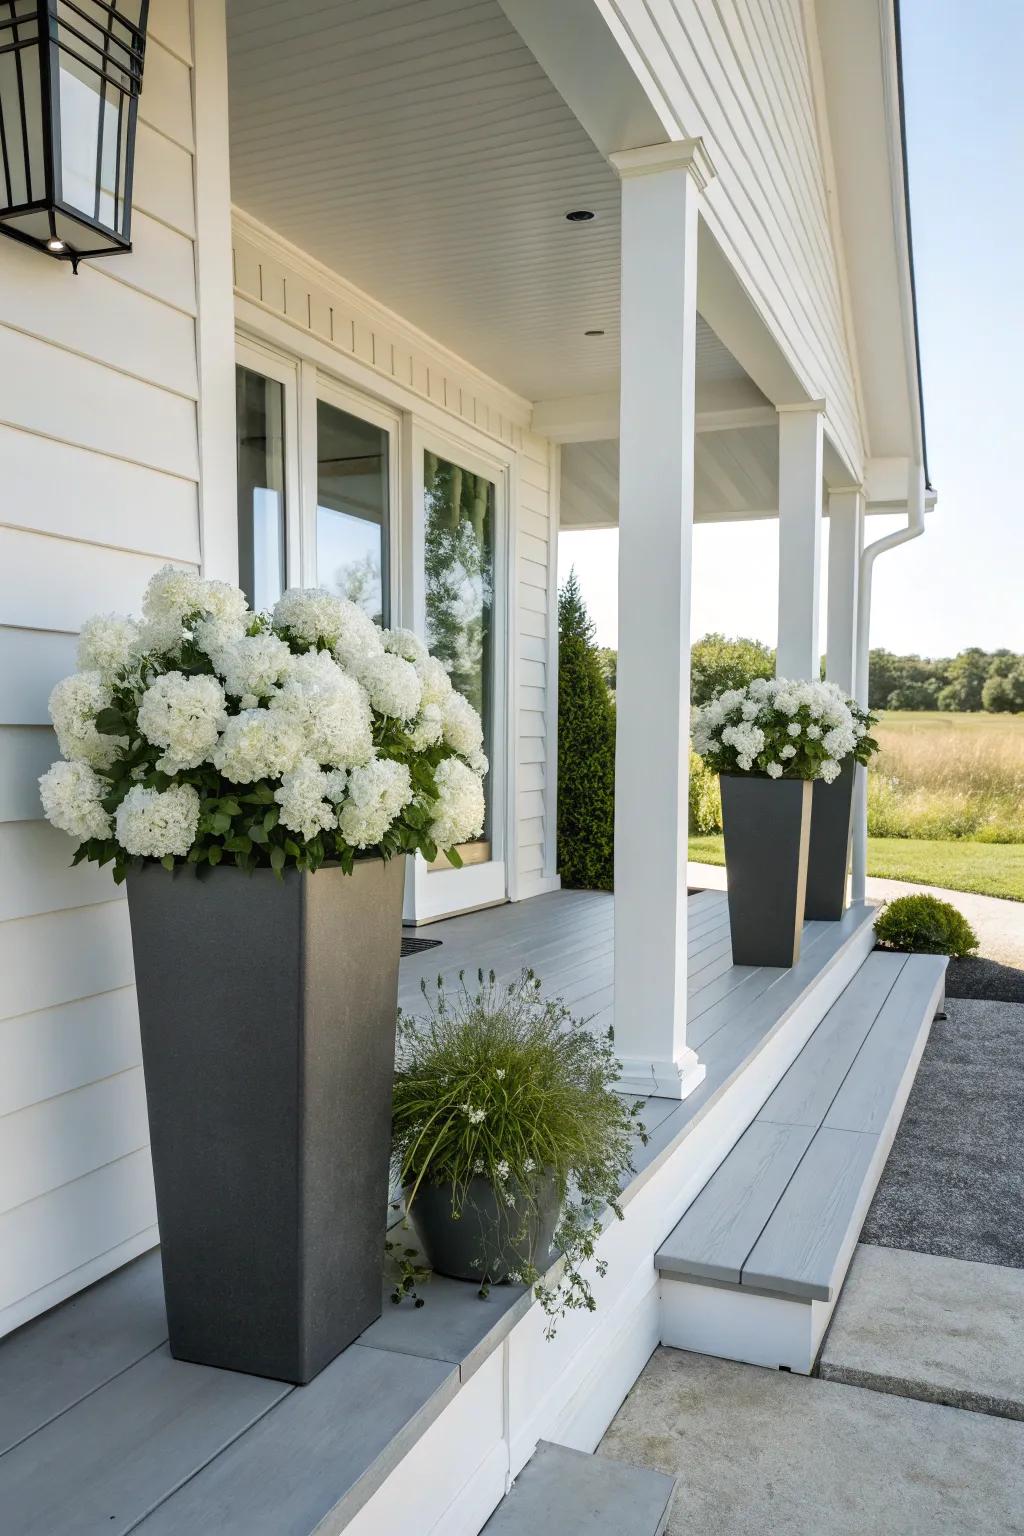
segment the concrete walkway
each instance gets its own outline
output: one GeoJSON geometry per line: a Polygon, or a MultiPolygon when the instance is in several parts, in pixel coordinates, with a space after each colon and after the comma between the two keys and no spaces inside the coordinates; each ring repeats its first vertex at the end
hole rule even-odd
{"type": "Polygon", "coordinates": [[[822,1350],[819,1369],[823,1379],[1024,1421],[1024,1270],[868,1245],[859,1245],[822,1350]]]}
{"type": "MultiPolygon", "coordinates": [[[[1006,965],[1024,967],[1024,904],[984,895],[947,890],[897,881],[870,878],[865,882],[868,899],[881,901],[916,892],[931,894],[954,905],[970,922],[979,936],[982,956],[1006,965]]],[[[726,886],[726,872],[724,867],[692,862],[687,866],[690,887],[724,890],[726,886]]]]}
{"type": "Polygon", "coordinates": [[[597,1453],[659,1470],[679,1479],[669,1536],[890,1536],[1024,1536],[1024,1424],[849,1386],[662,1348],[656,1351],[604,1437],[597,1453]]]}

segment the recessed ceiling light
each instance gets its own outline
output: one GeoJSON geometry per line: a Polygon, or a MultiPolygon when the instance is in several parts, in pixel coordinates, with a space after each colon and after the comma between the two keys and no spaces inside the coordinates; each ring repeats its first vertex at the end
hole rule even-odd
{"type": "Polygon", "coordinates": [[[589,329],[584,332],[585,337],[597,337],[606,335],[604,329],[589,329]]]}
{"type": "Polygon", "coordinates": [[[57,238],[52,238],[47,241],[47,249],[52,252],[62,252],[66,249],[64,241],[57,238]]]}
{"type": "Polygon", "coordinates": [[[595,212],[591,210],[581,209],[566,212],[565,217],[568,222],[578,223],[587,222],[594,220],[596,216],[595,212]]]}

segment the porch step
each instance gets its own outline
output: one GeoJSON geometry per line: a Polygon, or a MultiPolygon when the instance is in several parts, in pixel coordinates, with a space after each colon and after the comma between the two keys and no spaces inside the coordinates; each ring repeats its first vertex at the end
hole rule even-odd
{"type": "Polygon", "coordinates": [[[481,1536],[540,1536],[548,1531],[563,1536],[661,1536],[668,1521],[676,1480],[665,1474],[541,1441],[532,1457],[486,1525],[481,1536]]]}
{"type": "Polygon", "coordinates": [[[873,952],[837,998],[751,1124],[659,1250],[655,1260],[662,1279],[662,1339],[665,1344],[754,1363],[809,1372],[853,1254],[859,1233],[903,1112],[932,1021],[943,995],[945,959],[928,956],[905,956],[873,952]]]}

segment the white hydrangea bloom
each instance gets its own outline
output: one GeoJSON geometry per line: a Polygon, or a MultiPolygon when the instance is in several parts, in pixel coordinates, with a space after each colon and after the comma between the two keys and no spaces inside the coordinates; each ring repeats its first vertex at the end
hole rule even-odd
{"type": "Polygon", "coordinates": [[[815,740],[820,739],[822,734],[820,726],[811,722],[807,727],[806,733],[809,738],[815,740]]]}
{"type": "Polygon", "coordinates": [[[841,764],[833,759],[826,759],[821,763],[818,776],[826,783],[832,783],[839,775],[841,771],[841,764]]]}
{"type": "Polygon", "coordinates": [[[383,631],[382,638],[385,650],[401,657],[407,661],[421,666],[428,660],[429,653],[425,644],[413,631],[401,627],[383,631]]]}
{"type": "Polygon", "coordinates": [[[110,706],[112,701],[111,691],[99,672],[90,670],[71,675],[56,684],[49,697],[49,711],[62,755],[67,759],[81,761],[99,770],[109,767],[127,738],[104,735],[96,730],[95,717],[101,710],[110,706]]]}
{"type": "Polygon", "coordinates": [[[440,742],[443,732],[443,719],[440,706],[436,704],[427,704],[422,709],[410,732],[410,738],[415,750],[422,751],[440,742]]]}
{"type": "Polygon", "coordinates": [[[172,619],[180,625],[188,615],[201,609],[201,596],[204,583],[195,571],[166,564],[153,576],[147,586],[143,600],[142,609],[145,620],[157,623],[172,619]]]}
{"type": "Polygon", "coordinates": [[[422,696],[421,703],[424,708],[432,704],[443,708],[453,689],[449,674],[441,662],[436,658],[428,655],[426,659],[417,665],[422,687],[422,696]]]}
{"type": "Polygon", "coordinates": [[[324,776],[326,783],[325,794],[327,799],[336,806],[343,798],[347,787],[349,775],[345,769],[331,769],[326,771],[324,776]]]}
{"type": "Polygon", "coordinates": [[[164,791],[133,785],[118,808],[115,818],[117,840],[129,855],[162,859],[166,855],[186,856],[195,840],[200,812],[200,800],[197,791],[191,785],[173,786],[164,791]]]}
{"type": "Polygon", "coordinates": [[[722,742],[735,748],[738,754],[750,759],[755,757],[764,749],[765,737],[763,730],[751,722],[743,722],[739,724],[724,727],[722,731],[722,742]]]}
{"type": "MultiPolygon", "coordinates": [[[[792,737],[799,737],[803,729],[800,723],[795,721],[791,721],[787,726],[787,733],[792,737]]],[[[811,733],[809,727],[808,734],[811,733]]],[[[820,736],[820,731],[817,732],[820,736]]]]}
{"type": "Polygon", "coordinates": [[[760,705],[757,700],[751,699],[746,699],[741,706],[741,714],[743,719],[749,721],[756,719],[760,710],[760,705]]]}
{"type": "Polygon", "coordinates": [[[479,714],[462,694],[452,690],[442,703],[443,734],[445,740],[452,749],[470,761],[481,756],[483,741],[483,729],[479,714]]]}
{"type": "Polygon", "coordinates": [[[338,818],[340,832],[350,845],[360,849],[374,846],[380,842],[396,818],[413,797],[409,766],[382,758],[377,758],[366,764],[353,768],[349,778],[348,796],[338,818]]]}
{"type": "Polygon", "coordinates": [[[275,634],[263,632],[253,635],[243,635],[208,651],[228,695],[250,702],[268,696],[292,672],[293,658],[289,646],[275,634]]]}
{"type": "Polygon", "coordinates": [[[823,745],[830,757],[841,759],[853,752],[856,746],[856,740],[851,719],[850,724],[842,724],[834,726],[826,732],[823,738],[823,745]]]}
{"type": "Polygon", "coordinates": [[[738,754],[737,759],[737,766],[743,771],[750,771],[753,767],[753,758],[745,754],[738,754]]]}
{"type": "Polygon", "coordinates": [[[139,639],[139,626],[131,618],[115,614],[93,616],[82,625],[77,648],[77,664],[80,671],[96,671],[107,684],[113,682],[121,671],[134,659],[139,639]]]}
{"type": "Polygon", "coordinates": [[[356,679],[346,674],[327,651],[311,651],[293,658],[289,675],[280,690],[271,697],[271,712],[292,720],[304,739],[304,752],[320,764],[342,767],[351,767],[368,762],[372,752],[372,716],[367,695],[356,679]]]}
{"type": "Polygon", "coordinates": [[[368,659],[382,655],[385,649],[382,632],[366,612],[353,602],[342,601],[341,628],[333,646],[334,655],[342,666],[358,674],[361,667],[368,659]]]}
{"type": "Polygon", "coordinates": [[[383,651],[378,655],[362,657],[357,667],[357,676],[368,694],[373,708],[380,714],[405,721],[413,718],[419,712],[422,688],[415,666],[397,654],[383,651]]]}
{"type": "Polygon", "coordinates": [[[164,749],[164,754],[157,762],[157,767],[170,774],[196,767],[209,758],[227,721],[224,692],[219,680],[208,675],[187,676],[177,671],[171,671],[156,678],[144,692],[138,711],[138,728],[151,743],[164,749]]]}
{"type": "Polygon", "coordinates": [[[293,769],[304,754],[305,744],[302,728],[293,716],[285,711],[257,708],[242,711],[229,719],[213,753],[212,762],[231,783],[242,784],[252,783],[264,778],[279,778],[293,769]]]}
{"type": "Polygon", "coordinates": [[[337,815],[329,802],[332,775],[322,771],[314,760],[308,757],[301,759],[293,770],[284,775],[281,786],[275,791],[274,797],[280,808],[280,823],[308,840],[316,836],[319,831],[337,827],[337,815]]]}
{"type": "Polygon", "coordinates": [[[787,760],[793,758],[796,754],[797,749],[794,745],[789,744],[781,748],[780,757],[787,760]]]}
{"type": "Polygon", "coordinates": [[[483,829],[486,810],[481,778],[456,757],[443,759],[434,772],[438,796],[430,831],[431,838],[442,850],[478,837],[483,829]]]}
{"type": "Polygon", "coordinates": [[[45,815],[54,827],[80,839],[107,838],[111,829],[110,817],[100,802],[110,787],[85,763],[77,761],[57,761],[39,778],[40,796],[45,815]]]}
{"type": "Polygon", "coordinates": [[[776,779],[782,776],[783,770],[782,764],[776,761],[769,761],[766,766],[766,772],[769,778],[776,779]]]}
{"type": "Polygon", "coordinates": [[[232,584],[216,580],[203,580],[199,582],[198,606],[204,614],[215,621],[228,625],[244,626],[249,616],[248,602],[243,591],[232,584]]]}

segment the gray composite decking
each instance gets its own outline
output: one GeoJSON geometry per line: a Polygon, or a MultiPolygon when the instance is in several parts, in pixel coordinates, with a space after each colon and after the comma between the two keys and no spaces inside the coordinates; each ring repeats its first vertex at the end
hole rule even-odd
{"type": "Polygon", "coordinates": [[[661,1274],[829,1303],[835,1298],[936,1009],[941,998],[945,961],[936,957],[874,953],[867,960],[830,1009],[756,1117],[660,1249],[656,1261],[661,1274]]]}
{"type": "MultiPolygon", "coordinates": [[[[153,1251],[0,1342],[0,1528],[6,1536],[76,1536],[101,1531],[159,1536],[214,1529],[222,1536],[308,1536],[330,1515],[332,1529],[343,1529],[531,1303],[521,1287],[495,1287],[483,1302],[472,1287],[434,1277],[423,1309],[391,1306],[385,1284],[382,1317],[312,1383],[303,1389],[174,1361],[167,1350],[158,1254],[153,1251]]],[[[705,891],[690,898],[690,1037],[707,1067],[706,1080],[686,1101],[650,1100],[643,1114],[650,1140],[635,1151],[636,1172],[624,1183],[624,1204],[712,1108],[846,947],[860,942],[872,913],[858,907],[837,924],[806,924],[802,959],[791,972],[730,965],[725,894],[705,891]]],[[[611,1016],[613,902],[606,894],[562,892],[437,923],[427,930],[443,947],[402,959],[399,1000],[411,1012],[421,1005],[420,980],[491,968],[504,980],[532,965],[549,993],[565,995],[575,1010],[604,1025],[611,1016]]],[[[868,1084],[841,1113],[871,1123],[868,1084]]]]}

